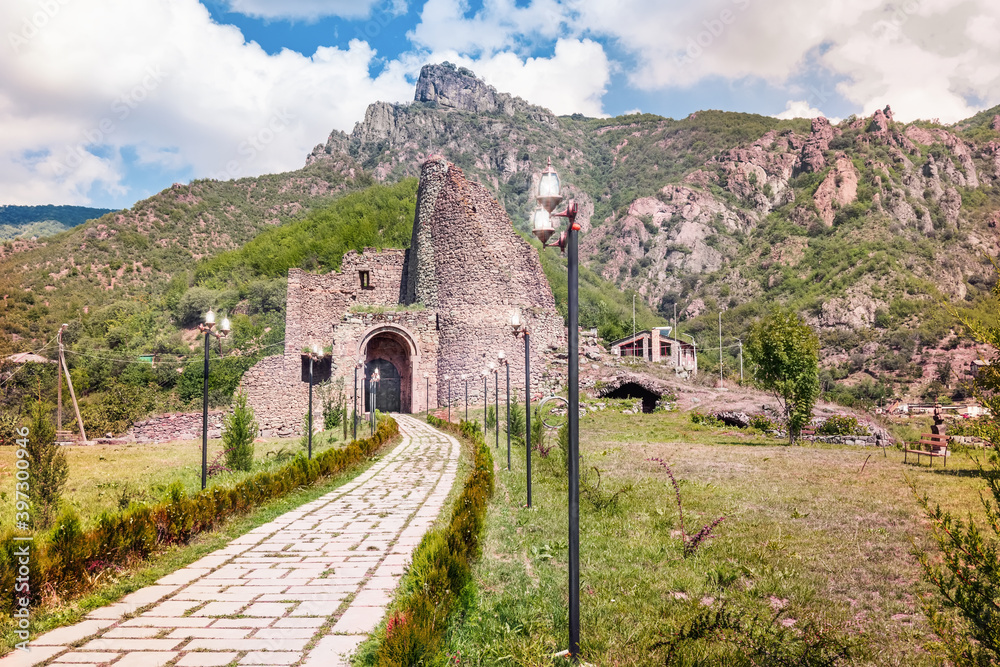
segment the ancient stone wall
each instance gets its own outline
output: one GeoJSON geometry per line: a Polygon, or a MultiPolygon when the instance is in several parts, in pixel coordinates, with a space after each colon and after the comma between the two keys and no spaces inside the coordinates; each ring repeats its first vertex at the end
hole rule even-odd
{"type": "Polygon", "coordinates": [[[308,384],[301,381],[301,359],[299,355],[275,355],[261,360],[245,373],[241,380],[240,389],[246,392],[248,404],[252,407],[263,437],[286,437],[301,433],[302,417],[308,408],[308,384]]]}
{"type": "MultiPolygon", "coordinates": [[[[135,422],[122,439],[134,441],[138,443],[153,443],[180,440],[193,440],[202,438],[203,420],[203,415],[201,411],[196,413],[174,413],[162,415],[135,422]]],[[[223,412],[210,412],[208,416],[208,437],[214,439],[221,438],[223,412]]]]}

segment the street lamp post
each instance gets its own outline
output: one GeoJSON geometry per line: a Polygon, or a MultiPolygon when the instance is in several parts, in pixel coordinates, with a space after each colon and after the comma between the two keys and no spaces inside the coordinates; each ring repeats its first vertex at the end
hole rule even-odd
{"type": "Polygon", "coordinates": [[[313,395],[314,373],[314,362],[318,357],[322,355],[322,349],[318,344],[314,344],[310,349],[309,358],[309,399],[308,422],[308,459],[311,460],[312,448],[313,426],[313,395]]]}
{"type": "Polygon", "coordinates": [[[205,334],[203,378],[203,424],[201,489],[205,490],[207,483],[207,445],[208,423],[208,395],[210,336],[214,336],[218,339],[228,336],[231,328],[229,318],[224,318],[221,324],[219,332],[214,332],[215,320],[215,313],[210,310],[206,313],[204,323],[199,324],[199,330],[205,334]]]}
{"type": "Polygon", "coordinates": [[[468,378],[467,374],[462,374],[461,377],[464,383],[465,399],[465,421],[468,421],[468,378]]]}
{"type": "Polygon", "coordinates": [[[354,385],[353,402],[354,406],[352,418],[352,436],[354,440],[357,440],[357,431],[358,411],[357,407],[358,387],[358,370],[362,368],[364,363],[363,359],[359,358],[355,365],[354,372],[354,385]]]}
{"type": "Polygon", "coordinates": [[[509,363],[503,350],[498,351],[498,359],[500,364],[505,367],[506,371],[506,414],[505,429],[507,436],[507,454],[508,472],[511,468],[511,440],[509,428],[510,428],[510,372],[509,363]]]}
{"type": "Polygon", "coordinates": [[[495,447],[499,448],[499,410],[498,399],[499,397],[498,386],[499,366],[495,367],[492,361],[490,365],[495,381],[495,390],[494,394],[495,402],[495,447]]]}
{"type": "Polygon", "coordinates": [[[380,380],[380,371],[377,367],[372,373],[369,382],[371,399],[370,402],[370,411],[371,433],[373,437],[377,426],[376,409],[377,384],[380,380]]]}
{"type": "Polygon", "coordinates": [[[529,328],[521,322],[521,314],[519,310],[515,310],[511,316],[511,325],[514,337],[523,336],[525,353],[525,399],[526,403],[525,416],[526,471],[527,507],[532,508],[531,461],[531,392],[530,365],[529,328]]]}
{"type": "Polygon", "coordinates": [[[425,405],[427,413],[430,414],[429,399],[429,372],[424,372],[425,384],[425,405]]]}
{"type": "Polygon", "coordinates": [[[442,377],[448,383],[448,406],[447,419],[450,424],[451,393],[451,380],[450,375],[447,374],[442,377]]]}
{"type": "Polygon", "coordinates": [[[538,205],[532,217],[533,232],[545,248],[554,231],[552,217],[567,217],[568,227],[554,244],[567,253],[568,273],[568,396],[569,474],[569,542],[568,546],[569,568],[569,654],[576,661],[579,657],[579,416],[578,299],[578,241],[580,226],[575,220],[578,210],[575,201],[570,198],[563,212],[551,213],[562,200],[559,178],[549,159],[547,167],[540,176],[536,199],[538,205]]]}

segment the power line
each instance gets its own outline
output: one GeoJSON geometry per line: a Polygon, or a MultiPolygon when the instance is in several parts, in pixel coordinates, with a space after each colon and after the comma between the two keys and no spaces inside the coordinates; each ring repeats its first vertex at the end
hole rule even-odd
{"type": "MultiPolygon", "coordinates": [[[[4,387],[22,370],[26,367],[26,363],[22,363],[0,384],[0,390],[4,387]]],[[[56,341],[56,337],[53,337],[46,345],[36,351],[32,352],[32,354],[39,354],[50,346],[56,341]]]]}

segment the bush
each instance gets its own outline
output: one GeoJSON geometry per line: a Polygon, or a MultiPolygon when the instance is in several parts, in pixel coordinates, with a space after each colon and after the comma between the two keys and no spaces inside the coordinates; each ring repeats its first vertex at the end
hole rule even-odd
{"type": "Polygon", "coordinates": [[[477,423],[464,421],[457,426],[428,414],[427,421],[437,428],[461,435],[474,449],[474,469],[466,480],[461,494],[454,504],[450,521],[446,527],[427,533],[414,553],[412,565],[400,587],[401,591],[391,612],[376,652],[361,657],[361,663],[384,666],[428,664],[433,660],[447,626],[447,619],[460,603],[463,592],[471,580],[471,563],[480,553],[480,537],[489,500],[493,492],[493,460],[477,423]]]}
{"type": "Polygon", "coordinates": [[[691,423],[716,427],[720,427],[724,425],[718,418],[713,415],[707,414],[697,411],[692,411],[690,414],[691,423]]]}
{"type": "MultiPolygon", "coordinates": [[[[32,549],[40,555],[31,559],[32,596],[35,601],[43,590],[58,596],[82,591],[87,585],[80,573],[87,571],[95,581],[100,571],[116,567],[136,558],[145,558],[159,546],[185,542],[198,533],[212,528],[231,516],[245,513],[296,488],[314,483],[321,478],[338,474],[369,458],[398,433],[398,426],[393,419],[382,419],[373,437],[354,441],[342,448],[325,450],[311,462],[301,455],[279,470],[259,473],[231,487],[216,486],[187,497],[179,484],[170,488],[165,500],[156,505],[132,507],[116,514],[104,513],[90,531],[81,532],[78,521],[71,515],[61,518],[50,535],[36,536],[32,549]]],[[[0,590],[13,591],[17,569],[14,536],[9,533],[0,538],[0,590]]],[[[12,613],[13,595],[0,597],[0,613],[12,613]]]]}
{"type": "Polygon", "coordinates": [[[765,414],[751,414],[749,424],[751,428],[764,432],[781,430],[781,426],[765,414]]]}
{"type": "Polygon", "coordinates": [[[856,435],[865,436],[869,435],[868,429],[864,426],[859,424],[856,418],[852,416],[842,415],[834,415],[829,417],[821,424],[816,429],[816,435],[833,436],[843,436],[856,435]]]}
{"type": "Polygon", "coordinates": [[[248,406],[245,392],[240,392],[237,396],[231,413],[223,417],[223,426],[222,439],[226,462],[226,467],[231,470],[248,471],[252,468],[254,455],[254,441],[259,434],[259,430],[252,407],[248,406]]]}

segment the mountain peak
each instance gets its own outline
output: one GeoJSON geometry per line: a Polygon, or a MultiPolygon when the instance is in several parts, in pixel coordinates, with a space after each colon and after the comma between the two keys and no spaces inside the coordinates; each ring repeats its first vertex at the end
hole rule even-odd
{"type": "Polygon", "coordinates": [[[502,113],[511,116],[518,112],[529,112],[548,111],[530,104],[521,98],[500,92],[477,77],[472,71],[446,61],[439,64],[429,64],[422,67],[416,86],[414,102],[433,103],[443,108],[482,113],[502,113]]]}

